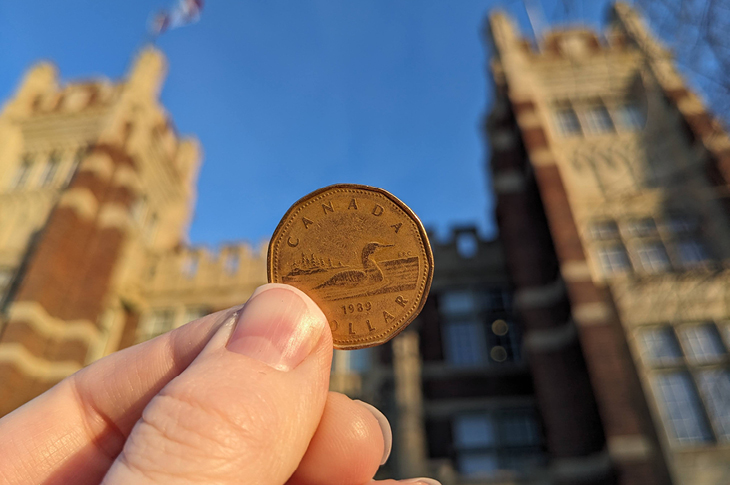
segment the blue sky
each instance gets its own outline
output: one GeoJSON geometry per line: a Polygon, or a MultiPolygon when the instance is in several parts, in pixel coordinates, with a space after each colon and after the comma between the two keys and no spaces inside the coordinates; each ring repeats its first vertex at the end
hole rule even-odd
{"type": "MultiPolygon", "coordinates": [[[[212,245],[237,240],[261,241],[269,236],[288,207],[300,197],[320,187],[336,183],[357,183],[384,187],[412,207],[427,226],[435,227],[442,236],[454,224],[476,224],[484,235],[493,235],[492,203],[485,164],[488,149],[480,133],[481,119],[490,106],[491,87],[486,76],[486,50],[479,33],[487,11],[499,5],[518,19],[527,33],[526,17],[522,1],[456,0],[387,0],[353,1],[295,0],[207,1],[199,23],[165,33],[156,44],[168,55],[170,70],[161,98],[180,132],[198,137],[205,155],[198,186],[198,199],[190,241],[212,245]]],[[[120,0],[0,1],[0,100],[10,97],[25,70],[39,59],[49,59],[58,66],[63,81],[102,75],[116,80],[124,75],[135,52],[144,44],[147,19],[152,12],[171,4],[165,1],[120,0]]],[[[547,22],[578,22],[596,26],[603,20],[608,1],[544,0],[543,9],[547,22]],[[575,6],[566,13],[564,5],[575,6]]]]}

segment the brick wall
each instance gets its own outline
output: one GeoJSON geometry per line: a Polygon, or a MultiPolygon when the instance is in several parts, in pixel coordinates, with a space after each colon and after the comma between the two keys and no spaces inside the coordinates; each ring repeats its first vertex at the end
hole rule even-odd
{"type": "MultiPolygon", "coordinates": [[[[131,189],[114,185],[114,172],[121,167],[134,167],[133,160],[120,148],[101,144],[93,148],[89,156],[106,157],[111,161],[112,171],[111,177],[104,177],[94,170],[85,169],[83,164],[67,190],[89,190],[97,202],[97,210],[92,217],[72,205],[58,205],[52,212],[45,228],[41,234],[35,252],[29,256],[29,260],[12,305],[35,304],[40,306],[46,318],[62,325],[82,321],[98,326],[100,317],[107,301],[113,271],[121,252],[126,236],[124,227],[102,226],[99,216],[104,207],[114,205],[129,210],[134,197],[131,189]]],[[[40,363],[69,362],[83,366],[87,360],[90,340],[76,337],[65,337],[62,332],[55,332],[53,338],[43,332],[44,325],[15,318],[10,307],[10,318],[0,340],[0,345],[16,344],[40,363]]],[[[57,381],[61,377],[49,378],[23,372],[13,362],[5,362],[0,365],[0,374],[9,377],[0,381],[0,415],[5,414],[57,381]]]]}

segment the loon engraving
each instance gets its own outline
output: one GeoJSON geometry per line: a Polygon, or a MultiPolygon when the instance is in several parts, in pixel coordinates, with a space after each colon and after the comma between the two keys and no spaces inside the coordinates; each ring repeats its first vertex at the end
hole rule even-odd
{"type": "Polygon", "coordinates": [[[325,282],[315,287],[317,289],[336,287],[356,287],[365,284],[374,283],[383,281],[383,273],[377,264],[369,257],[380,248],[395,246],[392,244],[384,244],[372,242],[365,245],[362,251],[361,259],[362,263],[362,270],[355,269],[342,271],[335,274],[325,282]]]}

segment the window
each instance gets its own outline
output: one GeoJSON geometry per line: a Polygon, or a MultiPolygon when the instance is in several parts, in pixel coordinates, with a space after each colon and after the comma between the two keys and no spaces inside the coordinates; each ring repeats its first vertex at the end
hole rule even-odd
{"type": "Polygon", "coordinates": [[[668,216],[665,220],[665,228],[674,235],[679,235],[693,233],[699,229],[699,222],[697,218],[686,215],[676,214],[668,216]]]}
{"type": "Polygon", "coordinates": [[[642,356],[650,365],[659,365],[674,364],[680,362],[682,357],[682,353],[672,329],[668,327],[645,329],[640,334],[640,341],[642,349],[642,356]]]}
{"type": "Polygon", "coordinates": [[[650,237],[656,235],[657,230],[655,221],[651,218],[642,218],[640,219],[634,219],[627,222],[626,227],[629,235],[633,237],[650,237]]]}
{"type": "Polygon", "coordinates": [[[23,187],[27,181],[32,168],[32,160],[29,156],[24,158],[20,165],[17,169],[13,179],[11,183],[11,188],[18,189],[23,187]]]}
{"type": "Polygon", "coordinates": [[[645,117],[639,106],[633,103],[629,103],[627,104],[621,105],[616,108],[615,112],[618,123],[622,128],[629,130],[638,130],[643,128],[645,124],[645,117]]]}
{"type": "Polygon", "coordinates": [[[505,362],[515,362],[520,360],[519,337],[515,326],[504,319],[510,308],[510,292],[504,287],[466,288],[445,291],[440,294],[438,302],[442,320],[441,330],[445,362],[453,366],[462,367],[476,367],[505,362]]]}
{"type": "Polygon", "coordinates": [[[457,447],[471,448],[476,447],[492,446],[495,442],[495,434],[494,425],[491,416],[487,414],[476,414],[474,415],[467,415],[457,416],[454,421],[454,433],[455,443],[457,447]]]}
{"type": "Polygon", "coordinates": [[[174,318],[174,314],[172,310],[166,309],[159,310],[154,310],[149,313],[145,322],[143,335],[141,335],[140,341],[147,340],[162,334],[172,329],[174,318]]]}
{"type": "Polygon", "coordinates": [[[636,271],[652,274],[675,270],[710,269],[712,265],[712,257],[708,248],[699,234],[699,223],[698,218],[687,214],[674,212],[662,219],[656,220],[652,217],[642,217],[619,221],[620,231],[615,221],[609,219],[593,221],[588,227],[591,238],[596,241],[611,241],[611,244],[597,248],[599,260],[606,275],[623,272],[631,268],[631,262],[636,271]],[[625,247],[631,248],[631,259],[626,255],[625,247]]]}
{"type": "Polygon", "coordinates": [[[606,220],[602,221],[596,221],[590,225],[590,233],[592,238],[596,240],[608,240],[618,238],[619,234],[617,225],[615,221],[611,220],[606,220]]]}
{"type": "Polygon", "coordinates": [[[541,440],[538,426],[535,417],[531,412],[519,411],[507,411],[499,414],[498,419],[502,443],[509,446],[539,446],[541,440]]]}
{"type": "Polygon", "coordinates": [[[710,431],[703,414],[699,398],[691,378],[686,372],[673,372],[675,373],[659,374],[654,377],[655,391],[665,416],[665,421],[676,440],[681,443],[698,443],[710,441],[711,437],[710,431]]]}
{"type": "Polygon", "coordinates": [[[489,290],[485,296],[486,301],[485,301],[487,309],[493,312],[502,312],[509,311],[511,306],[510,301],[510,295],[508,291],[502,288],[494,288],[496,289],[489,290]]]}
{"type": "Polygon", "coordinates": [[[584,116],[584,129],[587,134],[601,134],[611,132],[614,130],[613,124],[609,113],[605,106],[601,105],[590,106],[583,114],[584,116]]]}
{"type": "Polygon", "coordinates": [[[699,218],[685,213],[671,213],[664,220],[662,225],[664,237],[671,252],[676,269],[691,270],[701,268],[709,268],[712,261],[710,253],[700,234],[699,218]]]}
{"type": "Polygon", "coordinates": [[[439,308],[442,313],[446,315],[454,315],[465,314],[478,311],[479,307],[477,298],[474,292],[468,289],[461,290],[453,290],[441,293],[439,301],[439,308]]]}
{"type": "Polygon", "coordinates": [[[730,412],[728,412],[730,407],[730,372],[726,369],[712,369],[700,371],[698,381],[700,390],[706,402],[709,416],[714,425],[717,437],[721,440],[726,442],[730,442],[730,412]]]}
{"type": "Polygon", "coordinates": [[[349,350],[339,350],[335,349],[333,353],[332,372],[339,375],[354,374],[366,374],[372,367],[374,355],[371,348],[365,349],[349,350]]]}
{"type": "Polygon", "coordinates": [[[650,374],[650,381],[668,435],[681,444],[689,445],[717,441],[730,442],[730,373],[727,366],[727,353],[717,326],[711,322],[697,324],[687,324],[641,330],[638,340],[641,345],[642,360],[650,369],[664,366],[650,374]],[[682,345],[676,340],[675,331],[682,345]]]}
{"type": "Polygon", "coordinates": [[[559,133],[566,136],[579,134],[581,133],[581,129],[579,121],[573,109],[569,107],[565,107],[558,109],[555,113],[555,117],[556,123],[559,133]]]}
{"type": "Polygon", "coordinates": [[[693,363],[699,364],[716,362],[721,357],[725,355],[725,350],[722,343],[721,338],[715,326],[711,324],[701,324],[681,327],[679,333],[685,352],[689,360],[693,363]]]}
{"type": "Polygon", "coordinates": [[[622,244],[616,244],[604,246],[598,248],[598,255],[600,263],[605,274],[610,275],[624,273],[631,269],[630,261],[622,244]]]}
{"type": "Polygon", "coordinates": [[[636,252],[643,270],[650,273],[657,273],[667,271],[671,269],[669,258],[663,245],[661,242],[655,241],[656,242],[642,243],[637,246],[636,252]]]}
{"type": "Polygon", "coordinates": [[[363,374],[370,370],[372,361],[372,348],[366,348],[364,349],[360,349],[347,351],[349,359],[349,367],[350,371],[360,374],[363,374]]]}
{"type": "Polygon", "coordinates": [[[487,363],[487,358],[486,339],[484,329],[484,325],[478,321],[464,321],[462,322],[448,322],[444,324],[445,353],[447,362],[455,366],[464,367],[470,367],[484,365],[487,363]]]}
{"type": "Polygon", "coordinates": [[[46,187],[52,184],[58,169],[59,163],[59,158],[58,154],[54,152],[50,156],[44,168],[40,179],[42,187],[46,187]]]}
{"type": "Polygon", "coordinates": [[[704,244],[696,238],[689,238],[691,239],[680,240],[675,243],[675,247],[678,259],[683,268],[690,269],[703,266],[710,261],[710,257],[704,244]]]}
{"type": "Polygon", "coordinates": [[[81,162],[86,155],[88,151],[88,147],[80,147],[76,152],[72,165],[66,175],[66,177],[63,185],[66,186],[70,183],[78,168],[81,162]]]}
{"type": "Polygon", "coordinates": [[[453,420],[453,432],[459,470],[463,475],[471,477],[482,476],[492,476],[499,470],[507,470],[522,472],[545,461],[540,450],[542,438],[534,412],[528,409],[511,409],[487,412],[456,415],[453,420]]]}
{"type": "Polygon", "coordinates": [[[491,415],[487,414],[469,415],[456,416],[454,420],[454,439],[456,447],[461,451],[458,458],[458,465],[462,474],[469,476],[490,475],[498,469],[497,453],[495,449],[496,439],[496,431],[491,415]],[[486,448],[492,448],[489,452],[486,448]]]}
{"type": "Polygon", "coordinates": [[[184,319],[184,323],[187,323],[196,320],[205,316],[211,313],[210,309],[206,307],[198,306],[192,307],[187,307],[185,311],[184,319]]]}
{"type": "Polygon", "coordinates": [[[464,475],[469,477],[486,476],[494,474],[498,469],[497,455],[493,452],[489,453],[482,453],[464,452],[458,456],[458,464],[460,472],[464,475]]]}

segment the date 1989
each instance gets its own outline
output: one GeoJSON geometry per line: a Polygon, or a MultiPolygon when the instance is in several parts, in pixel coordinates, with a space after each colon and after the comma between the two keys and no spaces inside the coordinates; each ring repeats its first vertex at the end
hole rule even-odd
{"type": "Polygon", "coordinates": [[[363,312],[363,311],[367,312],[371,310],[372,306],[369,301],[363,303],[359,302],[354,304],[345,305],[341,306],[345,315],[349,313],[349,314],[357,312],[363,312]]]}

